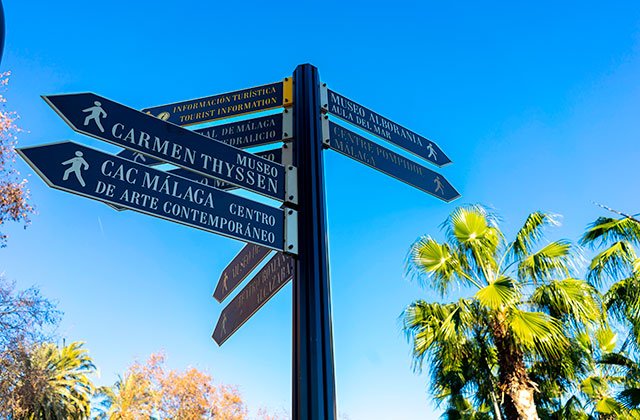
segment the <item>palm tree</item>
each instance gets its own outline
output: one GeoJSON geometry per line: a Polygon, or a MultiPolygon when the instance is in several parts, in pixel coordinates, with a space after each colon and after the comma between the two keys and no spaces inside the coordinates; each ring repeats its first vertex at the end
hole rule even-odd
{"type": "Polygon", "coordinates": [[[481,206],[469,206],[457,208],[443,224],[447,241],[441,243],[429,236],[419,239],[410,250],[409,266],[419,274],[425,274],[430,283],[443,297],[449,294],[453,286],[475,292],[472,296],[447,303],[415,301],[404,312],[404,328],[412,341],[414,359],[420,368],[425,358],[432,362],[432,391],[438,399],[451,402],[462,397],[470,399],[478,409],[490,407],[495,419],[538,419],[535,397],[538,386],[528,373],[532,363],[561,359],[569,347],[574,334],[584,329],[585,324],[599,320],[600,310],[596,290],[585,281],[573,278],[574,247],[566,240],[553,241],[533,251],[542,238],[544,227],[557,224],[554,215],[538,212],[530,214],[512,242],[507,242],[497,223],[497,217],[481,206]]]}
{"type": "Polygon", "coordinates": [[[594,256],[590,264],[587,278],[594,286],[609,288],[604,295],[604,302],[607,309],[614,319],[625,324],[628,328],[628,335],[624,347],[632,346],[640,349],[640,260],[637,256],[634,247],[640,245],[640,221],[628,216],[619,219],[606,217],[600,217],[588,228],[581,240],[581,244],[596,248],[606,248],[594,256]]]}
{"type": "Polygon", "coordinates": [[[37,344],[31,351],[25,364],[25,369],[17,383],[15,393],[22,406],[21,413],[17,414],[12,418],[21,419],[61,419],[84,419],[90,417],[90,399],[93,389],[92,384],[88,377],[95,369],[86,349],[82,349],[83,343],[79,342],[74,342],[61,348],[52,343],[37,344]]]}
{"type": "Polygon", "coordinates": [[[620,411],[619,405],[626,409],[626,415],[632,418],[640,418],[640,365],[638,361],[640,346],[640,261],[634,248],[640,244],[640,222],[632,216],[616,212],[624,217],[619,218],[601,217],[591,224],[581,239],[581,243],[599,251],[592,259],[588,270],[587,279],[596,286],[604,289],[604,305],[613,322],[624,332],[625,338],[621,345],[613,347],[602,353],[599,362],[606,370],[612,372],[611,377],[615,381],[608,388],[619,391],[615,397],[607,397],[605,409],[620,411]]]}
{"type": "Polygon", "coordinates": [[[127,420],[150,419],[155,409],[158,399],[158,395],[150,378],[141,372],[135,370],[131,370],[126,373],[124,377],[120,377],[112,387],[101,387],[96,390],[95,397],[102,399],[98,410],[100,412],[96,419],[113,420],[127,420]]]}

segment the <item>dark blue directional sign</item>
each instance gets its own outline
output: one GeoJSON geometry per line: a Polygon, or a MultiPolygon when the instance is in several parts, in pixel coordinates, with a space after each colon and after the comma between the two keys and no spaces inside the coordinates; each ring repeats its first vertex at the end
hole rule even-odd
{"type": "Polygon", "coordinates": [[[328,102],[327,107],[328,112],[371,133],[400,147],[436,165],[441,167],[452,162],[440,148],[432,141],[408,129],[333,91],[328,90],[328,102]]]}
{"type": "Polygon", "coordinates": [[[140,164],[71,142],[63,142],[32,147],[22,148],[17,151],[45,181],[51,187],[193,227],[281,251],[284,246],[284,215],[283,210],[265,205],[140,164]]]}
{"type": "MultiPolygon", "coordinates": [[[[209,177],[204,177],[196,173],[180,168],[170,170],[166,172],[183,177],[226,191],[238,188],[237,186],[209,177]]],[[[282,148],[265,151],[257,152],[254,154],[273,162],[282,163],[282,148]]]]}
{"type": "Polygon", "coordinates": [[[247,244],[242,249],[223,271],[220,277],[215,290],[213,296],[218,302],[222,302],[267,256],[271,251],[267,248],[253,244],[247,244]]]}
{"type": "MultiPolygon", "coordinates": [[[[194,131],[207,137],[220,141],[238,148],[246,148],[274,143],[291,138],[292,134],[292,123],[291,114],[287,109],[284,112],[267,116],[245,120],[198,129],[194,131]]],[[[145,156],[140,153],[124,149],[116,155],[125,158],[149,165],[155,165],[160,164],[163,162],[145,156]]]]}
{"type": "Polygon", "coordinates": [[[219,119],[262,111],[285,106],[293,105],[292,84],[291,78],[287,78],[283,81],[227,93],[168,104],[143,109],[143,112],[148,113],[161,119],[181,126],[202,123],[219,119]]]}
{"type": "Polygon", "coordinates": [[[218,141],[213,141],[199,134],[91,93],[44,96],[44,98],[75,131],[82,133],[198,173],[204,176],[210,176],[269,197],[283,200],[285,192],[285,171],[284,166],[218,141]]]}
{"type": "Polygon", "coordinates": [[[377,170],[415,187],[447,202],[449,202],[461,196],[458,192],[443,176],[420,165],[357,134],[350,131],[331,121],[328,121],[329,133],[328,139],[330,148],[339,152],[377,170]]]}
{"type": "Polygon", "coordinates": [[[290,256],[278,252],[234,298],[222,312],[212,335],[217,344],[221,345],[272,297],[295,275],[295,260],[290,256]]]}

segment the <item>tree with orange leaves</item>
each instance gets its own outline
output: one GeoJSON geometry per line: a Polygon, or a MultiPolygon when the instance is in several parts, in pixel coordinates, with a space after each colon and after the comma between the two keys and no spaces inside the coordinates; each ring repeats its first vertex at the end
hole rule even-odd
{"type": "Polygon", "coordinates": [[[145,364],[134,363],[114,386],[100,388],[96,396],[102,399],[101,405],[98,409],[101,413],[98,418],[112,420],[129,420],[144,418],[154,418],[179,420],[199,420],[205,418],[213,418],[221,420],[244,420],[248,412],[237,389],[226,385],[216,385],[209,374],[190,368],[182,372],[164,369],[164,355],[153,354],[145,364]]]}

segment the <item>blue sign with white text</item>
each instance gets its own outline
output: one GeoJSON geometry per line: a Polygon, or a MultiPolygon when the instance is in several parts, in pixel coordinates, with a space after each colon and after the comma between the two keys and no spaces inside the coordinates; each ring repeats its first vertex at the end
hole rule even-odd
{"type": "Polygon", "coordinates": [[[45,181],[51,187],[207,231],[278,250],[284,250],[284,213],[282,209],[272,207],[140,164],[71,142],[62,142],[32,147],[21,148],[17,151],[45,181]]]}
{"type": "Polygon", "coordinates": [[[272,198],[283,200],[285,192],[285,171],[282,165],[218,141],[213,141],[199,134],[91,93],[44,96],[44,98],[75,131],[88,135],[206,176],[211,176],[221,180],[272,198]]]}
{"type": "Polygon", "coordinates": [[[329,120],[329,145],[331,149],[335,150],[360,162],[447,202],[454,200],[460,196],[459,192],[441,175],[419,164],[377,144],[329,120]]]}

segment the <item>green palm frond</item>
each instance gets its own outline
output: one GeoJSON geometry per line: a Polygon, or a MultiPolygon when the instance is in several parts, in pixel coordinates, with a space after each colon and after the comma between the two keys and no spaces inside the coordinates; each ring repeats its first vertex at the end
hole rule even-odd
{"type": "Polygon", "coordinates": [[[619,219],[607,217],[600,217],[589,227],[581,239],[581,244],[600,247],[615,241],[628,241],[634,244],[640,244],[640,224],[629,218],[623,218],[619,219]]]}
{"type": "Polygon", "coordinates": [[[534,350],[546,357],[558,357],[568,345],[568,340],[564,335],[560,322],[556,319],[542,312],[529,312],[513,308],[508,312],[508,325],[519,345],[526,349],[534,350]]]}
{"type": "Polygon", "coordinates": [[[89,376],[95,369],[86,349],[82,348],[83,343],[75,342],[61,348],[52,343],[44,343],[34,346],[29,355],[29,365],[32,372],[36,372],[46,381],[46,385],[38,384],[32,391],[38,396],[30,401],[29,412],[34,413],[37,418],[53,418],[77,419],[86,418],[90,415],[90,398],[93,392],[93,386],[89,376]]]}
{"type": "Polygon", "coordinates": [[[465,266],[464,258],[454,252],[448,244],[441,244],[430,237],[426,236],[418,240],[412,247],[410,251],[410,265],[421,273],[425,273],[431,278],[433,286],[438,290],[440,294],[445,294],[452,282],[461,280],[466,283],[467,279],[463,270],[465,266]]]}
{"type": "Polygon", "coordinates": [[[607,395],[609,391],[609,383],[605,378],[598,376],[589,376],[581,382],[580,387],[580,391],[582,392],[590,398],[594,400],[598,400],[607,395]]]}
{"type": "Polygon", "coordinates": [[[595,331],[594,335],[597,345],[598,343],[599,352],[603,354],[608,354],[614,351],[617,345],[617,335],[612,329],[608,328],[600,328],[595,331]]]}
{"type": "Polygon", "coordinates": [[[478,312],[471,308],[468,300],[462,299],[456,302],[445,304],[427,302],[419,300],[408,306],[403,313],[404,330],[407,334],[408,339],[413,342],[414,368],[420,370],[425,357],[431,352],[443,351],[441,349],[452,349],[453,352],[458,351],[467,340],[467,335],[473,326],[478,312]]]}
{"type": "Polygon", "coordinates": [[[550,225],[554,226],[558,226],[558,216],[538,211],[530,214],[527,218],[524,224],[516,236],[511,245],[511,251],[517,259],[523,258],[531,253],[531,248],[542,238],[543,228],[550,225]]]}
{"type": "Polygon", "coordinates": [[[623,405],[612,397],[604,397],[597,402],[595,407],[595,411],[602,414],[607,415],[618,415],[623,413],[626,411],[623,405]]]}
{"type": "Polygon", "coordinates": [[[572,247],[569,241],[565,240],[559,240],[550,243],[538,251],[522,259],[518,265],[518,276],[522,279],[530,279],[535,283],[548,280],[554,276],[559,277],[569,277],[573,268],[572,247]]]}
{"type": "Polygon", "coordinates": [[[608,291],[605,293],[603,301],[605,306],[615,318],[622,321],[627,320],[633,325],[640,325],[640,280],[636,277],[629,277],[620,280],[611,285],[608,291]]]}
{"type": "Polygon", "coordinates": [[[512,305],[519,300],[520,294],[516,283],[510,278],[506,276],[503,276],[492,282],[483,288],[477,291],[474,297],[483,305],[495,310],[504,307],[512,305]]]}
{"type": "Polygon", "coordinates": [[[596,321],[601,316],[601,312],[597,297],[597,292],[592,286],[581,280],[570,278],[560,280],[553,280],[546,284],[539,285],[532,294],[530,299],[532,303],[547,311],[554,317],[559,318],[566,316],[570,317],[575,322],[582,323],[596,321]]]}
{"type": "Polygon", "coordinates": [[[618,241],[603,251],[598,254],[592,259],[587,276],[587,279],[594,284],[602,284],[602,279],[607,278],[615,280],[622,276],[629,276],[634,270],[634,264],[637,258],[633,248],[627,241],[618,241]]]}
{"type": "Polygon", "coordinates": [[[572,395],[561,408],[556,411],[545,416],[540,417],[544,419],[555,420],[590,420],[595,419],[587,413],[585,408],[578,397],[574,395],[572,395]]]}
{"type": "Polygon", "coordinates": [[[489,264],[495,259],[495,255],[502,239],[502,235],[493,216],[480,206],[470,206],[466,207],[459,207],[451,214],[447,226],[447,234],[450,243],[454,244],[465,252],[471,252],[477,262],[483,262],[489,264]]]}
{"type": "Polygon", "coordinates": [[[620,369],[625,375],[636,376],[640,375],[640,366],[633,360],[626,355],[622,353],[609,352],[604,354],[598,359],[598,363],[605,365],[613,366],[620,369]]]}

